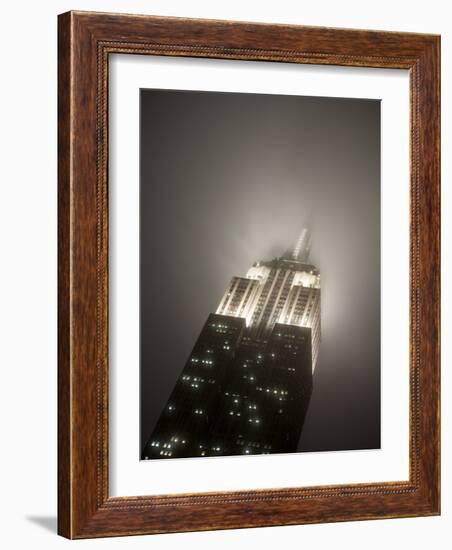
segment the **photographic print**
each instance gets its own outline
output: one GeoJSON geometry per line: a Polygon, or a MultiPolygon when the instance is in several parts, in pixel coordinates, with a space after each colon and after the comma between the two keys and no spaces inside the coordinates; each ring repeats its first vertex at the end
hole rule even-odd
{"type": "Polygon", "coordinates": [[[58,533],[70,539],[439,515],[440,501],[440,39],[438,35],[72,11],[58,18],[58,533]]]}
{"type": "Polygon", "coordinates": [[[140,94],[140,422],[141,460],[373,449],[380,448],[380,108],[379,100],[235,93],[141,89],[140,94]]]}

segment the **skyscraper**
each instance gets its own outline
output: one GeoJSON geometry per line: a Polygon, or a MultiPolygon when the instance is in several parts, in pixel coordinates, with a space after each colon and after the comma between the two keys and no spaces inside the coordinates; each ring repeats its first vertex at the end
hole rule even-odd
{"type": "Polygon", "coordinates": [[[320,340],[320,275],[318,269],[309,263],[311,240],[309,232],[304,228],[294,247],[276,259],[259,261],[252,265],[244,277],[233,277],[223,296],[215,313],[210,314],[142,453],[142,459],[292,452],[296,451],[312,391],[312,378],[318,355],[320,340]]]}

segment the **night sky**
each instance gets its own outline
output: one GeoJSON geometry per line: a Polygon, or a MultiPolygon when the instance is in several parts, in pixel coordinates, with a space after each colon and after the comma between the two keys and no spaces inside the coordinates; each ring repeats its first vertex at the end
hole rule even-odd
{"type": "Polygon", "coordinates": [[[141,437],[143,446],[153,429],[209,313],[214,312],[232,275],[243,276],[254,261],[276,257],[295,241],[304,225],[311,229],[313,238],[311,260],[321,272],[322,336],[311,401],[299,445],[299,451],[340,450],[380,447],[380,102],[375,100],[156,90],[141,90],[140,292],[141,314],[141,437]]]}

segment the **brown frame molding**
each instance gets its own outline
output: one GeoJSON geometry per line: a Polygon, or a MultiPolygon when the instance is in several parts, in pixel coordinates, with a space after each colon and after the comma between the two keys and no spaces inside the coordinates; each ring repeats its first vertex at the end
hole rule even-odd
{"type": "Polygon", "coordinates": [[[69,12],[59,16],[58,60],[58,233],[58,341],[58,533],[68,538],[79,538],[370,519],[436,515],[440,513],[439,349],[440,309],[440,121],[440,37],[432,35],[231,22],[83,12],[69,12]],[[108,61],[110,53],[180,56],[405,69],[410,71],[411,138],[410,227],[410,480],[401,482],[139,497],[108,497],[108,141],[108,61]]]}

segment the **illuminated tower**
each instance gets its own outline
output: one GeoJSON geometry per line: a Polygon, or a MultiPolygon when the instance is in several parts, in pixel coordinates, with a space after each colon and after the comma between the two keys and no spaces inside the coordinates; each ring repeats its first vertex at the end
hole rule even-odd
{"type": "Polygon", "coordinates": [[[142,459],[160,458],[291,452],[296,451],[298,442],[312,391],[312,377],[318,356],[320,340],[320,275],[318,270],[308,262],[311,243],[309,232],[304,228],[294,247],[277,259],[256,262],[248,271],[245,277],[233,277],[223,296],[215,313],[209,316],[154,430],[143,451],[142,459]]]}

